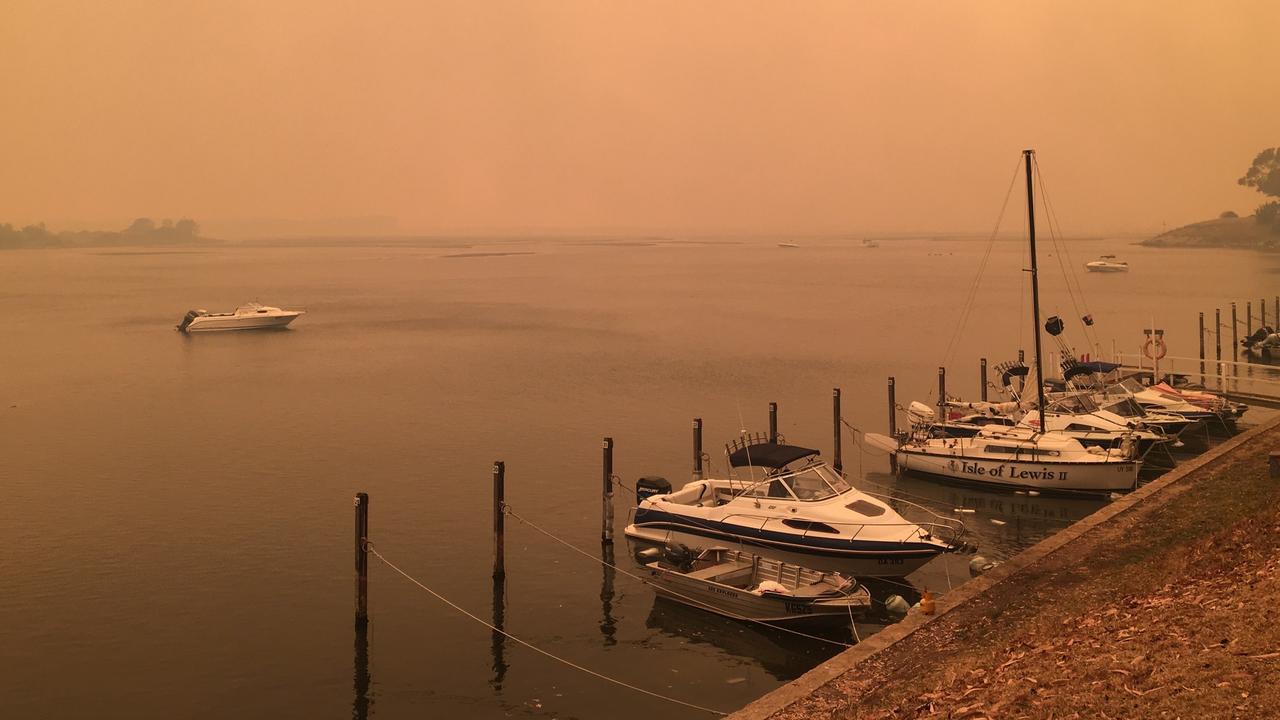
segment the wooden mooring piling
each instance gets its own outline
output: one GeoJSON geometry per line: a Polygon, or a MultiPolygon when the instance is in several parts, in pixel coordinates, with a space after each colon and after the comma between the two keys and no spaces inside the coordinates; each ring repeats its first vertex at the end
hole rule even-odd
{"type": "Polygon", "coordinates": [[[612,437],[604,437],[602,444],[602,520],[601,541],[602,545],[612,545],[613,539],[614,511],[613,506],[613,456],[614,442],[612,437]]]}
{"type": "Polygon", "coordinates": [[[357,630],[362,629],[368,623],[368,552],[369,518],[368,514],[369,498],[368,493],[360,492],[354,497],[355,531],[354,535],[355,543],[355,623],[357,630]]]}

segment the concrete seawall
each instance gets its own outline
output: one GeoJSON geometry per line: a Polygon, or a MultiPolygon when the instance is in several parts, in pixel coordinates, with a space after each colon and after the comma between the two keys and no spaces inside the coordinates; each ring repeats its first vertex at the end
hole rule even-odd
{"type": "MultiPolygon", "coordinates": [[[[1256,473],[1267,474],[1266,455],[1271,448],[1280,446],[1280,417],[1230,439],[1041,542],[983,576],[971,580],[940,598],[933,617],[913,611],[908,617],[729,716],[738,720],[859,716],[859,698],[875,694],[877,702],[886,703],[896,682],[919,679],[950,659],[958,648],[967,650],[986,642],[990,651],[998,641],[1018,632],[1016,624],[1040,622],[1036,608],[1018,607],[1026,596],[1062,588],[1057,576],[1087,575],[1090,560],[1131,539],[1168,503],[1198,484],[1209,483],[1221,467],[1234,463],[1250,468],[1248,488],[1267,488],[1256,473]],[[989,632],[995,618],[1001,623],[1000,633],[989,632]]],[[[1183,539],[1170,528],[1172,540],[1154,540],[1141,551],[1167,552],[1183,539]]],[[[1197,537],[1218,527],[1215,523],[1198,521],[1185,537],[1197,537]]],[[[1224,488],[1234,502],[1249,502],[1239,487],[1224,488]]],[[[1088,587],[1089,577],[1068,584],[1074,588],[1088,587]]],[[[1099,600],[1082,596],[1078,608],[1099,600]]]]}

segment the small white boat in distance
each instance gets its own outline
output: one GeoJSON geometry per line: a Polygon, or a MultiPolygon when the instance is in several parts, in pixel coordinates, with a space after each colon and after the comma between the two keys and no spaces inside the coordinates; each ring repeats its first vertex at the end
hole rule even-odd
{"type": "Polygon", "coordinates": [[[798,248],[801,246],[796,242],[777,242],[778,247],[785,248],[798,248]]]}
{"type": "Polygon", "coordinates": [[[1127,262],[1116,260],[1116,255],[1102,255],[1099,259],[1086,263],[1086,269],[1091,272],[1127,272],[1129,267],[1127,262]]]}
{"type": "Polygon", "coordinates": [[[211,313],[204,309],[190,310],[176,328],[183,332],[245,330],[284,328],[305,311],[298,310],[286,310],[276,307],[266,306],[256,303],[250,303],[236,308],[233,312],[211,313]]]}

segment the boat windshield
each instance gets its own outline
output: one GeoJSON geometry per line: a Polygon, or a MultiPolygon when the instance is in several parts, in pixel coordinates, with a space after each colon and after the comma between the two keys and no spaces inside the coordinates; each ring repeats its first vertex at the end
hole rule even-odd
{"type": "Polygon", "coordinates": [[[1124,394],[1135,393],[1139,393],[1148,389],[1135,379],[1131,377],[1123,380],[1117,386],[1124,394]]]}
{"type": "Polygon", "coordinates": [[[1145,415],[1141,407],[1130,397],[1125,397],[1106,406],[1104,409],[1117,415],[1124,417],[1141,417],[1145,415]]]}
{"type": "Polygon", "coordinates": [[[776,475],[747,489],[742,495],[753,497],[770,497],[782,499],[793,499],[810,502],[824,500],[850,491],[852,487],[845,479],[824,464],[815,464],[801,469],[776,475]]]}
{"type": "Polygon", "coordinates": [[[851,487],[845,479],[826,466],[820,464],[807,467],[793,474],[779,479],[787,484],[798,499],[804,501],[814,501],[823,500],[849,491],[851,487]]]}
{"type": "Polygon", "coordinates": [[[1069,395],[1058,399],[1050,405],[1050,410],[1056,412],[1068,414],[1085,414],[1097,411],[1098,407],[1096,403],[1091,399],[1084,395],[1069,395]]]}

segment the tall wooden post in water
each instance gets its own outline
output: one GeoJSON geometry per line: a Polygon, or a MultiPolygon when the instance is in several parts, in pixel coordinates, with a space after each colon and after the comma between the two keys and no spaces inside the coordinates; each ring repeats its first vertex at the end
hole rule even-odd
{"type": "Polygon", "coordinates": [[[1221,386],[1222,365],[1221,338],[1222,334],[1221,309],[1215,309],[1215,374],[1217,377],[1217,385],[1221,386]]]}
{"type": "Polygon", "coordinates": [[[1266,304],[1264,299],[1260,299],[1259,303],[1260,305],[1260,326],[1265,326],[1267,322],[1266,304]]]}
{"type": "Polygon", "coordinates": [[[837,473],[841,473],[843,468],[842,461],[841,427],[842,423],[841,398],[841,392],[840,388],[834,388],[832,397],[833,417],[833,466],[837,473]]]}
{"type": "Polygon", "coordinates": [[[505,577],[504,546],[504,515],[505,502],[504,498],[505,472],[505,463],[501,461],[495,461],[492,468],[493,484],[493,517],[494,549],[493,578],[498,579],[505,577]]]}
{"type": "Polygon", "coordinates": [[[1249,300],[1246,304],[1246,337],[1251,336],[1253,331],[1252,324],[1252,304],[1249,300]]]}
{"type": "Polygon", "coordinates": [[[986,357],[980,359],[980,397],[981,401],[986,402],[988,399],[988,365],[986,357]]]}
{"type": "Polygon", "coordinates": [[[938,366],[938,422],[945,422],[947,417],[946,406],[946,367],[938,366]]]}
{"type": "Polygon", "coordinates": [[[1237,307],[1235,302],[1231,302],[1231,335],[1232,355],[1233,361],[1238,360],[1238,350],[1239,346],[1238,337],[1238,328],[1237,307]]]}
{"type": "Polygon", "coordinates": [[[769,442],[776,443],[778,440],[778,404],[775,402],[769,402],[769,431],[768,436],[769,442]]]}
{"type": "MultiPolygon", "coordinates": [[[[888,403],[888,428],[890,437],[897,438],[896,417],[895,377],[890,376],[887,383],[888,403]]],[[[890,465],[891,471],[896,472],[897,467],[895,454],[890,454],[890,465]]]]}
{"type": "Polygon", "coordinates": [[[355,529],[355,623],[358,630],[364,627],[368,620],[367,588],[368,584],[368,510],[369,498],[367,493],[356,493],[354,500],[355,529]]]}
{"type": "Polygon", "coordinates": [[[613,438],[605,437],[602,444],[602,520],[601,543],[610,546],[613,542],[613,438]]]}
{"type": "Polygon", "coordinates": [[[703,463],[702,436],[702,431],[703,427],[701,418],[694,418],[692,426],[693,428],[693,466],[692,479],[695,481],[703,479],[704,475],[703,463]]]}
{"type": "Polygon", "coordinates": [[[1200,365],[1200,382],[1201,386],[1205,385],[1206,379],[1205,375],[1206,371],[1205,362],[1205,317],[1203,312],[1199,312],[1199,340],[1198,344],[1200,365]]]}

